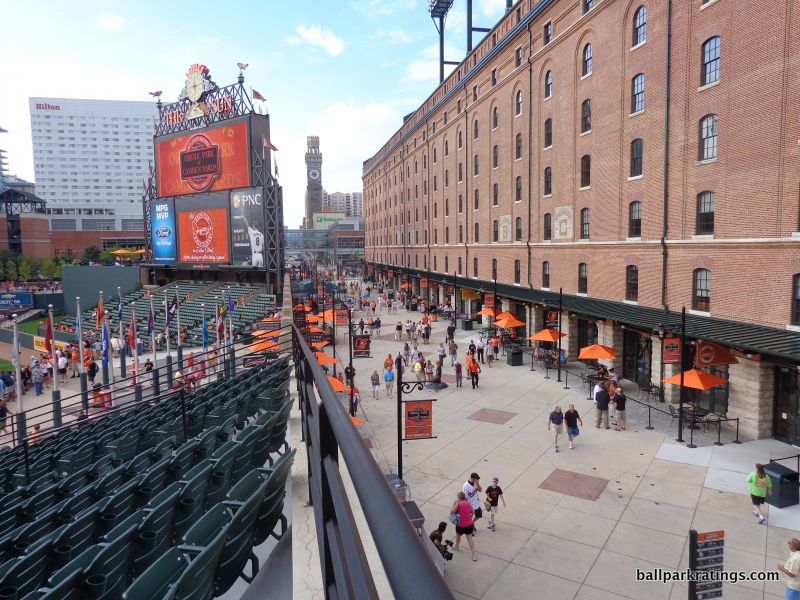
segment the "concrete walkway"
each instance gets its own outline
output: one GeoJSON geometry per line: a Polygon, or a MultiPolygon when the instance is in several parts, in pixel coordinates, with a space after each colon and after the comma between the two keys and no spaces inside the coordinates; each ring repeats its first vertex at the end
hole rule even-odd
{"type": "MultiPolygon", "coordinates": [[[[446,519],[453,500],[471,471],[477,471],[485,488],[497,474],[509,507],[499,509],[496,532],[486,530],[486,518],[478,522],[477,562],[471,562],[467,545],[446,566],[446,579],[457,598],[483,599],[540,598],[547,600],[675,599],[687,597],[686,584],[637,583],[636,570],[687,568],[688,564],[688,531],[726,530],[725,570],[772,570],[787,558],[787,539],[800,535],[800,507],[769,510],[768,525],[759,525],[752,516],[745,478],[755,463],[797,453],[799,449],[771,440],[688,449],[663,433],[645,430],[646,421],[629,419],[627,432],[594,428],[593,403],[579,385],[569,390],[529,366],[509,367],[502,358],[491,369],[484,365],[479,388],[456,388],[448,357],[445,361],[446,390],[414,392],[409,398],[434,398],[434,434],[438,439],[404,442],[404,476],[425,517],[427,531],[446,519]],[[573,451],[563,439],[560,452],[555,453],[545,424],[554,404],[574,404],[585,422],[573,451]],[[541,487],[557,469],[556,479],[574,482],[563,492],[541,487]],[[576,497],[596,483],[599,494],[594,500],[576,497]],[[606,480],[582,479],[581,475],[606,480]]],[[[393,325],[408,318],[419,320],[421,313],[388,315],[383,311],[384,335],[372,341],[372,359],[355,359],[356,381],[363,397],[358,417],[365,421],[361,431],[387,473],[396,469],[396,403],[382,391],[379,400],[373,400],[369,378],[374,368],[380,373],[387,353],[397,354],[403,343],[393,341],[393,325]]],[[[725,584],[723,597],[733,599],[779,598],[785,594],[783,582],[725,584]]],[[[435,359],[438,342],[443,341],[446,322],[434,323],[430,345],[418,345],[427,358],[435,359]]],[[[478,340],[477,332],[456,331],[461,363],[470,339],[478,340]]],[[[340,353],[347,352],[344,337],[340,334],[340,353]]],[[[545,487],[560,489],[552,477],[545,487]]],[[[448,537],[454,537],[453,525],[448,525],[448,537]]]]}

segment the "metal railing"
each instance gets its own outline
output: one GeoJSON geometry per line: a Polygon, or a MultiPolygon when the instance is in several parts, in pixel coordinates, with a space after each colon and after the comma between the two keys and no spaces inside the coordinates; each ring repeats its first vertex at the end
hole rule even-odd
{"type": "Polygon", "coordinates": [[[368,535],[374,542],[395,598],[406,600],[425,598],[447,599],[453,597],[437,567],[428,555],[422,541],[389,486],[377,463],[368,450],[299,330],[295,327],[293,331],[295,369],[302,419],[302,434],[307,448],[309,497],[314,508],[325,598],[346,599],[378,599],[378,593],[340,472],[339,459],[341,453],[369,527],[368,535]]]}
{"type": "MultiPolygon", "coordinates": [[[[739,438],[740,418],[731,418],[712,412],[707,413],[714,418],[703,421],[693,418],[685,407],[684,421],[688,423],[701,423],[706,426],[716,426],[717,432],[717,439],[713,444],[719,446],[725,445],[721,440],[723,423],[735,423],[735,437],[731,443],[738,444],[742,443],[739,438]]],[[[640,389],[640,399],[628,394],[624,394],[627,400],[647,408],[647,424],[646,429],[651,430],[655,429],[652,424],[652,412],[660,413],[674,419],[678,418],[677,414],[674,414],[667,409],[661,408],[642,399],[650,393],[640,389]]],[[[567,363],[562,363],[560,371],[563,378],[564,389],[569,389],[570,375],[573,382],[578,379],[580,387],[587,386],[587,399],[592,400],[592,387],[595,380],[583,373],[568,369],[567,363]]],[[[534,359],[533,348],[522,347],[520,349],[531,357],[531,372],[536,370],[534,364],[537,360],[541,363],[539,368],[545,371],[544,379],[551,379],[550,372],[555,372],[556,368],[548,358],[534,359]]],[[[693,431],[690,427],[690,434],[689,447],[693,447],[693,431]]]]}
{"type": "MultiPolygon", "coordinates": [[[[118,379],[109,385],[112,395],[112,404],[110,408],[92,406],[92,391],[80,392],[48,402],[40,406],[8,415],[12,430],[0,435],[0,445],[14,446],[28,443],[28,428],[38,424],[42,429],[37,435],[43,439],[80,426],[82,422],[75,420],[64,424],[64,416],[75,415],[84,412],[90,419],[116,414],[124,414],[137,408],[141,402],[156,403],[174,396],[173,384],[175,372],[186,369],[188,357],[183,358],[183,367],[177,362],[155,367],[151,372],[141,371],[136,377],[130,376],[118,379]]],[[[232,343],[217,347],[218,363],[213,369],[208,361],[211,350],[194,352],[195,365],[206,360],[206,377],[195,381],[194,389],[201,389],[207,385],[217,376],[230,376],[242,368],[247,368],[246,356],[254,354],[247,345],[259,340],[249,332],[232,343]]],[[[275,352],[286,353],[291,350],[290,325],[273,330],[270,335],[278,338],[279,342],[275,352]]]]}

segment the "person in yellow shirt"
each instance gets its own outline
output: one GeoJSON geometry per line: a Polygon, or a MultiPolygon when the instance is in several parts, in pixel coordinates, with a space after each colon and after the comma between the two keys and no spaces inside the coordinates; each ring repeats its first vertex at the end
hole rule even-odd
{"type": "Polygon", "coordinates": [[[786,596],[786,600],[800,600],[800,541],[796,538],[791,538],[788,542],[790,551],[790,555],[786,562],[782,565],[778,563],[777,568],[783,575],[783,578],[787,585],[786,596]]]}
{"type": "Polygon", "coordinates": [[[749,474],[746,480],[749,485],[749,489],[754,509],[752,512],[753,516],[757,518],[759,524],[763,524],[766,519],[762,512],[762,507],[767,496],[771,494],[772,488],[771,480],[766,473],[762,464],[755,464],[755,470],[749,474]]]}

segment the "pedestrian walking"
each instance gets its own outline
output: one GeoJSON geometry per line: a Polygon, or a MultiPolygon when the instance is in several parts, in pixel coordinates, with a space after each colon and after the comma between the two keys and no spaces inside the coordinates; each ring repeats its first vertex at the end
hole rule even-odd
{"type": "Polygon", "coordinates": [[[614,395],[612,401],[613,402],[616,414],[616,424],[615,431],[621,431],[626,429],[626,401],[627,399],[623,392],[621,387],[617,387],[614,395]]]}
{"type": "Polygon", "coordinates": [[[749,485],[749,490],[754,508],[752,512],[753,516],[757,518],[759,524],[763,524],[766,519],[762,511],[762,507],[765,501],[766,497],[772,493],[772,486],[770,477],[766,474],[762,464],[755,464],[755,470],[748,475],[746,480],[749,485]]]}
{"type": "Polygon", "coordinates": [[[388,352],[387,357],[384,361],[383,366],[386,369],[392,370],[393,368],[394,361],[391,354],[389,353],[388,352]]]}
{"type": "Polygon", "coordinates": [[[462,387],[463,372],[463,368],[460,362],[456,361],[454,365],[453,365],[455,373],[456,381],[456,387],[462,387]]]}
{"type": "Polygon", "coordinates": [[[413,371],[418,382],[419,381],[423,381],[425,374],[425,366],[422,358],[420,356],[413,365],[413,371]]]}
{"type": "Polygon", "coordinates": [[[454,341],[449,341],[448,348],[451,360],[451,367],[455,364],[457,360],[457,356],[458,346],[454,341]]]}
{"type": "Polygon", "coordinates": [[[45,371],[40,362],[37,361],[32,367],[31,372],[32,381],[34,388],[36,397],[42,395],[44,383],[45,371]]]}
{"type": "Polygon", "coordinates": [[[491,369],[494,359],[494,345],[490,342],[486,344],[485,348],[486,362],[491,369]]]}
{"type": "Polygon", "coordinates": [[[563,433],[564,414],[561,409],[560,405],[556,405],[554,410],[549,414],[547,425],[547,429],[552,432],[553,440],[552,445],[556,453],[560,450],[558,446],[559,438],[563,433]]]}
{"type": "Polygon", "coordinates": [[[480,476],[476,472],[472,472],[469,479],[462,485],[462,491],[474,512],[474,522],[483,517],[480,498],[480,494],[483,490],[480,484],[480,476]]]}
{"type": "Polygon", "coordinates": [[[437,353],[439,361],[443,363],[445,357],[447,353],[447,351],[445,348],[443,343],[439,343],[437,350],[437,353]]]}
{"type": "Polygon", "coordinates": [[[393,371],[388,367],[384,369],[384,379],[385,387],[388,399],[391,399],[394,383],[395,376],[393,371]]]}
{"type": "Polygon", "coordinates": [[[471,505],[467,500],[464,491],[458,492],[456,500],[450,509],[450,514],[455,516],[456,530],[456,536],[454,550],[459,552],[460,548],[460,543],[462,535],[466,536],[468,544],[470,548],[473,562],[477,560],[474,538],[475,528],[474,524],[475,520],[475,514],[471,505]]]}
{"type": "Polygon", "coordinates": [[[403,327],[401,322],[398,321],[397,325],[395,327],[395,341],[400,341],[401,339],[402,331],[403,327]]]}
{"type": "Polygon", "coordinates": [[[499,476],[493,476],[491,485],[486,488],[485,493],[485,502],[487,511],[489,514],[489,520],[488,529],[494,531],[496,527],[495,517],[498,512],[499,502],[502,498],[504,508],[508,507],[504,498],[502,489],[499,484],[499,476]]]}
{"type": "Polygon", "coordinates": [[[596,411],[596,428],[600,428],[602,423],[605,429],[609,429],[609,413],[610,397],[605,384],[601,384],[601,390],[595,395],[596,411]]]}
{"type": "Polygon", "coordinates": [[[449,324],[446,330],[447,334],[446,338],[446,342],[452,342],[454,341],[454,337],[455,327],[453,324],[449,324]]]}
{"type": "Polygon", "coordinates": [[[474,358],[476,354],[476,351],[477,347],[473,340],[470,340],[470,342],[468,346],[468,351],[470,355],[474,358]]]}
{"type": "Polygon", "coordinates": [[[569,448],[574,449],[574,438],[578,436],[580,432],[578,426],[579,422],[581,427],[583,426],[582,420],[577,410],[575,409],[574,404],[570,404],[567,411],[564,414],[564,418],[566,425],[569,442],[569,448]]]}
{"type": "Polygon", "coordinates": [[[483,337],[481,337],[478,342],[476,346],[477,352],[477,358],[480,363],[484,364],[484,351],[485,343],[483,337]]]}
{"type": "Polygon", "coordinates": [[[786,600],[800,600],[800,541],[796,538],[791,538],[788,543],[790,554],[784,565],[778,564],[777,569],[782,573],[784,581],[787,585],[786,594],[786,600]]]}
{"type": "Polygon", "coordinates": [[[379,399],[380,381],[380,377],[377,370],[373,370],[371,377],[371,381],[373,394],[373,399],[379,399]]]}
{"type": "Polygon", "coordinates": [[[468,362],[468,368],[471,378],[472,388],[475,389],[479,387],[479,374],[481,370],[478,362],[474,358],[468,362]]]}

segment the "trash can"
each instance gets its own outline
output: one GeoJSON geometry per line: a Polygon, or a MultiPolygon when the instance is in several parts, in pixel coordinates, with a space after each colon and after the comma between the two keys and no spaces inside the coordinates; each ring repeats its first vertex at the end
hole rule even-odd
{"type": "Polygon", "coordinates": [[[404,502],[411,499],[410,488],[406,482],[399,478],[397,474],[390,473],[385,475],[387,481],[392,489],[395,496],[399,502],[404,502]]]}
{"type": "Polygon", "coordinates": [[[768,495],[766,499],[767,503],[777,508],[783,508],[796,505],[800,502],[799,494],[800,488],[800,476],[797,472],[778,463],[770,463],[764,465],[765,472],[770,477],[772,485],[772,494],[768,495]]]}
{"type": "Polygon", "coordinates": [[[418,304],[415,302],[410,302],[407,308],[409,311],[414,312],[418,310],[418,304]]]}
{"type": "Polygon", "coordinates": [[[518,349],[508,349],[506,353],[507,363],[510,366],[522,366],[523,362],[523,352],[518,349]]]}
{"type": "Polygon", "coordinates": [[[466,331],[470,331],[473,330],[473,322],[471,318],[465,318],[467,317],[463,318],[462,319],[462,329],[466,331]]]}

